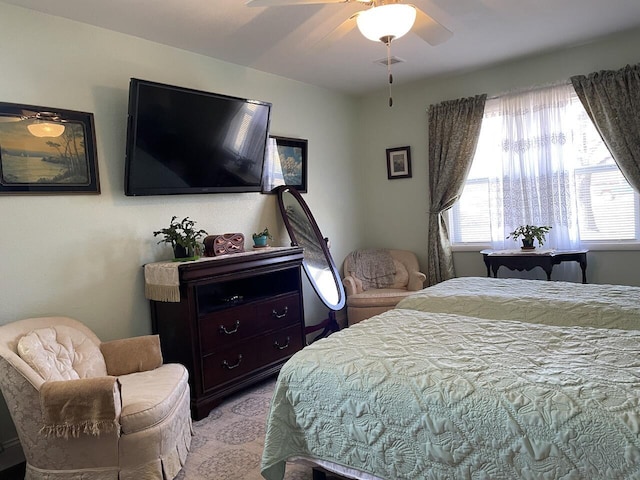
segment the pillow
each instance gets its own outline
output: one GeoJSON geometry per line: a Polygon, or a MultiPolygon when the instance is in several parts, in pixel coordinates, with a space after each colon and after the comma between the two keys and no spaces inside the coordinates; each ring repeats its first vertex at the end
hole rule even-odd
{"type": "Polygon", "coordinates": [[[408,284],[409,278],[409,274],[407,269],[404,264],[399,261],[395,259],[393,260],[394,266],[396,271],[393,285],[389,288],[406,288],[408,284]]]}
{"type": "Polygon", "coordinates": [[[115,340],[108,342],[104,342],[99,346],[104,357],[108,374],[115,376],[123,375],[151,370],[160,367],[163,363],[159,335],[156,334],[115,340]]]}
{"type": "Polygon", "coordinates": [[[82,332],[72,327],[64,325],[59,325],[35,330],[22,337],[18,342],[17,349],[19,356],[46,381],[53,380],[65,380],[96,377],[106,375],[106,364],[98,346],[82,332]]]}

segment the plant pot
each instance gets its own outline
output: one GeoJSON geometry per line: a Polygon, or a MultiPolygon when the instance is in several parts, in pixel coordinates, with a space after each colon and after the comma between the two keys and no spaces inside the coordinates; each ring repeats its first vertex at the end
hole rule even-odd
{"type": "Polygon", "coordinates": [[[195,256],[192,248],[184,247],[180,245],[175,245],[173,249],[174,255],[175,260],[182,261],[192,260],[196,260],[200,257],[195,256]]]}
{"type": "Polygon", "coordinates": [[[531,250],[535,249],[534,245],[533,244],[534,240],[532,239],[522,239],[522,247],[520,247],[524,250],[531,250]]]}
{"type": "Polygon", "coordinates": [[[262,235],[264,236],[253,237],[254,245],[256,247],[263,247],[267,246],[267,242],[268,238],[266,235],[262,235]]]}

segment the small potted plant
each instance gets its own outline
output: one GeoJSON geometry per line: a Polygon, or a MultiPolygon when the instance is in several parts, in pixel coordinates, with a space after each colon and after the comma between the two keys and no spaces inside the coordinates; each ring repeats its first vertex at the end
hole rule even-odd
{"type": "Polygon", "coordinates": [[[174,252],[175,259],[184,261],[198,259],[201,251],[201,246],[199,240],[200,237],[208,233],[204,230],[195,230],[195,221],[191,220],[187,217],[178,222],[176,216],[173,216],[170,223],[169,227],[153,232],[154,236],[162,235],[165,237],[157,243],[166,243],[170,244],[174,252]]]}
{"type": "Polygon", "coordinates": [[[254,242],[254,247],[259,248],[268,246],[267,245],[267,240],[272,239],[272,237],[267,227],[265,227],[265,229],[261,232],[257,233],[253,233],[252,237],[254,242]]]}
{"type": "Polygon", "coordinates": [[[534,240],[537,240],[540,246],[542,246],[546,240],[546,235],[552,227],[550,226],[523,225],[518,227],[506,237],[507,239],[511,238],[515,241],[522,236],[522,249],[534,249],[534,240]]]}

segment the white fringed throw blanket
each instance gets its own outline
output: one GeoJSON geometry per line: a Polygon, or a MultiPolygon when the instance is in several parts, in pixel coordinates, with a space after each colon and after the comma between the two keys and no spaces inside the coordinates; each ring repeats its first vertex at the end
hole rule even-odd
{"type": "Polygon", "coordinates": [[[145,281],[145,295],[147,299],[151,300],[167,302],[180,302],[179,277],[179,273],[178,268],[180,264],[176,262],[157,262],[144,265],[145,281]]]}

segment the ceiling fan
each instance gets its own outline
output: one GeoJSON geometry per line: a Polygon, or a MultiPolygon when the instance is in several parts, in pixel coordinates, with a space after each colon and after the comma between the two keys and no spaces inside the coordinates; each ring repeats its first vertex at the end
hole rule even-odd
{"type": "Polygon", "coordinates": [[[385,44],[387,48],[387,64],[389,84],[389,106],[393,105],[391,94],[391,85],[393,81],[391,70],[391,59],[390,46],[391,42],[410,32],[415,34],[432,46],[436,46],[450,38],[454,34],[423,11],[414,5],[404,3],[400,0],[247,0],[246,5],[252,7],[266,7],[296,5],[323,4],[359,4],[368,7],[353,14],[323,39],[322,43],[326,43],[327,39],[336,39],[345,35],[356,25],[363,36],[372,41],[379,41],[385,44]]]}
{"type": "Polygon", "coordinates": [[[367,38],[373,41],[380,41],[387,44],[411,31],[433,47],[452,37],[452,32],[414,5],[402,3],[401,0],[247,0],[246,5],[252,7],[264,7],[317,4],[359,4],[368,7],[352,15],[332,32],[341,35],[345,34],[357,25],[361,33],[367,38]]]}

